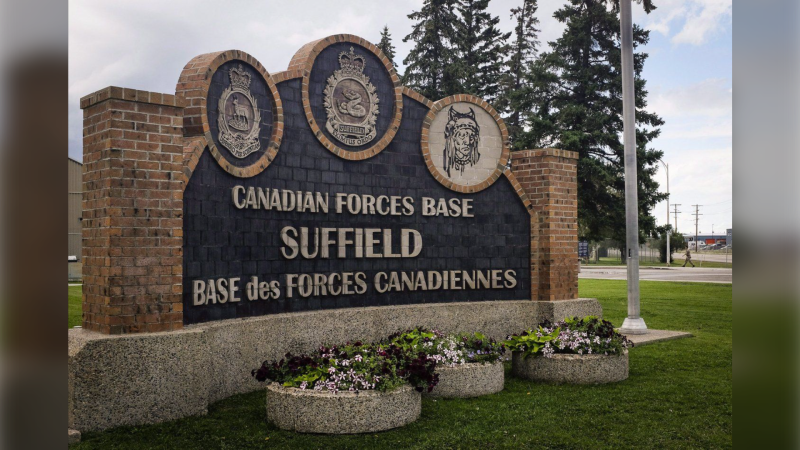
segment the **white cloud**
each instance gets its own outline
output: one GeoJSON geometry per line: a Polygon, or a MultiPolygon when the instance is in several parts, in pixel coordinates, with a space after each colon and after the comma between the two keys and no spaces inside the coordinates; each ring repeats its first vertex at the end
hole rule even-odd
{"type": "MultiPolygon", "coordinates": [[[[719,204],[732,199],[732,93],[729,80],[712,78],[688,85],[668,89],[652,88],[649,97],[648,110],[655,111],[665,119],[661,136],[653,143],[653,147],[664,151],[664,159],[670,166],[670,203],[683,205],[678,209],[684,212],[678,218],[678,230],[683,231],[689,229],[694,230],[694,219],[689,215],[690,205],[697,204],[706,205],[719,204]]],[[[724,225],[730,226],[732,218],[730,207],[707,210],[708,214],[700,217],[699,229],[710,232],[712,223],[717,228],[724,225]]],[[[662,202],[655,206],[653,213],[661,225],[666,222],[666,203],[662,202]]],[[[662,190],[666,190],[666,179],[662,169],[656,177],[662,190]]]]}
{"type": "Polygon", "coordinates": [[[665,0],[657,2],[657,9],[647,16],[641,11],[637,11],[635,19],[644,25],[647,29],[658,32],[669,38],[671,34],[671,42],[675,44],[688,44],[698,46],[706,43],[712,37],[721,31],[730,23],[732,16],[732,0],[665,0]]]}
{"type": "MultiPolygon", "coordinates": [[[[400,65],[413,44],[401,42],[413,25],[406,15],[422,7],[422,0],[400,0],[389,2],[354,0],[286,2],[282,0],[213,2],[209,0],[138,0],[134,2],[110,2],[106,0],[75,0],[70,2],[69,21],[69,147],[71,156],[81,158],[82,114],[78,105],[80,97],[107,86],[114,85],[158,92],[173,92],[181,69],[195,55],[219,50],[240,49],[254,55],[271,73],[285,70],[294,52],[307,42],[336,33],[352,33],[377,43],[383,24],[389,25],[400,65]]],[[[662,135],[652,146],[665,150],[665,160],[670,163],[673,200],[688,205],[696,203],[710,204],[731,199],[731,80],[709,79],[699,82],[669,89],[650,88],[648,109],[665,117],[662,135]]],[[[727,25],[731,16],[731,0],[656,0],[658,9],[647,16],[639,5],[633,8],[636,23],[672,38],[672,43],[702,45],[727,25]]],[[[542,48],[562,34],[564,25],[553,18],[553,13],[564,5],[565,0],[540,0],[537,15],[540,21],[542,48]]],[[[520,5],[521,0],[492,0],[489,12],[500,17],[500,29],[511,31],[510,9],[520,5]]],[[[662,221],[666,207],[663,203],[653,212],[662,221]]],[[[651,45],[646,50],[652,55],[660,49],[651,45]]]]}
{"type": "Polygon", "coordinates": [[[730,138],[732,134],[732,90],[729,86],[729,80],[713,78],[704,80],[698,83],[665,90],[655,87],[650,94],[647,109],[656,112],[664,118],[666,123],[662,128],[662,139],[711,138],[730,138]]]}

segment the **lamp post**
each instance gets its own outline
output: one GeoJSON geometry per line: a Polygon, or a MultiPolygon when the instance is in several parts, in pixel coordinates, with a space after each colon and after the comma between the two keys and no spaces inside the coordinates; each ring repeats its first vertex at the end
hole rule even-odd
{"type": "Polygon", "coordinates": [[[624,160],[625,182],[626,245],[628,253],[627,258],[627,281],[628,315],[620,328],[621,332],[627,334],[647,334],[647,327],[640,315],[639,260],[638,194],[635,119],[634,73],[633,60],[632,10],[631,0],[620,0],[620,7],[622,83],[624,160]]]}
{"type": "Polygon", "coordinates": [[[658,161],[660,161],[664,167],[666,172],[667,181],[666,185],[667,195],[667,220],[666,243],[666,264],[668,268],[670,265],[670,259],[671,255],[670,246],[670,236],[671,232],[669,218],[669,169],[668,164],[663,161],[663,158],[658,161]]]}

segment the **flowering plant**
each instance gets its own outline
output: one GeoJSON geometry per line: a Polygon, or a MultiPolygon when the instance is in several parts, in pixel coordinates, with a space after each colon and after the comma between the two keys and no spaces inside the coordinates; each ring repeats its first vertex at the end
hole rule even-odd
{"type": "Polygon", "coordinates": [[[430,331],[420,327],[396,333],[388,337],[385,342],[416,352],[422,352],[439,364],[450,366],[454,366],[467,363],[492,363],[500,360],[505,350],[505,346],[480,333],[456,335],[446,335],[436,330],[430,331]]]}
{"type": "Polygon", "coordinates": [[[439,380],[435,370],[436,362],[423,353],[417,353],[392,345],[379,345],[356,342],[341,346],[321,347],[312,355],[293,355],[289,353],[279,361],[265,361],[260,368],[252,370],[252,375],[259,381],[276,381],[288,387],[295,387],[303,390],[310,389],[329,392],[371,390],[388,391],[408,382],[420,392],[426,389],[430,392],[439,380]]]}
{"type": "Polygon", "coordinates": [[[634,345],[627,338],[616,331],[611,323],[593,316],[582,318],[575,317],[551,324],[546,322],[539,326],[537,330],[528,330],[518,335],[514,334],[505,341],[505,345],[513,351],[520,351],[527,357],[531,355],[549,357],[556,353],[565,354],[601,354],[606,355],[623,353],[625,349],[634,345]]]}

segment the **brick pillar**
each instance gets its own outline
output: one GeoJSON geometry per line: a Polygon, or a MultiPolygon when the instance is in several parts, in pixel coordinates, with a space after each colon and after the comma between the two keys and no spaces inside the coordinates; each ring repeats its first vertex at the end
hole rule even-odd
{"type": "Polygon", "coordinates": [[[537,213],[538,227],[532,226],[532,234],[539,233],[532,237],[532,270],[538,270],[538,293],[534,293],[533,298],[546,301],[574,299],[578,298],[578,267],[577,204],[577,164],[578,154],[574,152],[554,149],[538,149],[512,152],[512,171],[523,190],[529,198],[533,209],[537,213]]]}
{"type": "Polygon", "coordinates": [[[182,134],[183,106],[181,100],[172,95],[109,87],[80,99],[84,114],[83,219],[83,328],[110,334],[176,330],[183,327],[182,288],[182,246],[183,186],[182,177],[183,139],[182,134]]]}

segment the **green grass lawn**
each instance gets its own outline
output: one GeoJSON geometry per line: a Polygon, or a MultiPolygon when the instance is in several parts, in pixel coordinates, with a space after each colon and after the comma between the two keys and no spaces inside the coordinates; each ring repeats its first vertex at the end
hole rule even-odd
{"type": "MultiPolygon", "coordinates": [[[[123,427],[99,433],[84,433],[82,443],[69,448],[78,449],[157,448],[161,449],[294,448],[567,448],[715,448],[732,447],[732,287],[728,284],[673,283],[641,281],[642,314],[650,328],[690,331],[694,338],[664,342],[632,349],[630,355],[630,379],[617,384],[596,386],[579,386],[538,384],[511,378],[507,368],[506,387],[501,393],[473,399],[423,400],[422,415],[418,421],[403,428],[369,435],[343,436],[306,435],[279,430],[265,422],[264,393],[258,392],[235,396],[212,405],[207,416],[187,418],[164,424],[136,427],[123,427]]],[[[592,280],[582,279],[579,283],[581,297],[598,297],[603,307],[605,317],[619,326],[626,314],[626,281],[592,280]]]]}
{"type": "Polygon", "coordinates": [[[82,321],[82,286],[68,286],[68,328],[81,325],[82,321]]]}

